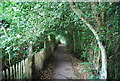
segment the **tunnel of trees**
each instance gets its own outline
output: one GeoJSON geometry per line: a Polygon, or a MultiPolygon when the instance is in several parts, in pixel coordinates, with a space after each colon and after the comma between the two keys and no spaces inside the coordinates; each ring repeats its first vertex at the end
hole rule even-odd
{"type": "Polygon", "coordinates": [[[104,79],[108,78],[109,79],[120,79],[120,25],[120,2],[75,2],[77,3],[68,2],[62,3],[64,2],[53,2],[55,3],[49,2],[50,3],[44,2],[4,2],[0,3],[0,12],[0,25],[0,49],[2,49],[2,54],[1,56],[3,65],[3,69],[8,68],[12,65],[18,62],[27,57],[28,53],[29,43],[31,40],[33,43],[33,52],[35,53],[41,51],[44,46],[44,42],[46,39],[46,37],[52,37],[57,39],[55,40],[58,40],[64,38],[67,49],[70,53],[73,56],[84,61],[84,63],[89,63],[90,68],[91,66],[92,71],[95,71],[94,75],[98,78],[104,79]]]}

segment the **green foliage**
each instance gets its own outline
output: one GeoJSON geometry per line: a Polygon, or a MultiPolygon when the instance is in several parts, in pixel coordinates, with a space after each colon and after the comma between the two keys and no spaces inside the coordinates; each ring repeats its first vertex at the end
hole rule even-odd
{"type": "Polygon", "coordinates": [[[99,77],[101,76],[96,76],[92,75],[87,79],[92,79],[92,81],[99,81],[99,77]]]}
{"type": "MultiPolygon", "coordinates": [[[[86,61],[89,63],[93,63],[93,60],[97,60],[99,49],[95,40],[95,38],[92,33],[88,28],[77,16],[72,10],[67,2],[65,3],[60,2],[56,3],[35,2],[29,3],[31,2],[2,2],[4,3],[0,3],[0,12],[0,21],[5,19],[5,21],[2,26],[8,26],[7,22],[8,23],[10,23],[10,27],[6,28],[8,34],[8,38],[5,34],[2,28],[0,28],[0,35],[1,33],[0,40],[1,48],[4,50],[2,51],[3,57],[3,61],[7,63],[8,63],[9,59],[9,53],[11,54],[10,59],[11,60],[13,64],[17,61],[19,62],[20,60],[26,58],[29,53],[29,44],[31,40],[33,43],[33,52],[37,52],[41,50],[44,46],[44,41],[48,39],[46,37],[53,35],[57,37],[58,36],[60,35],[57,40],[64,38],[68,51],[70,51],[73,55],[79,59],[86,61]]],[[[120,9],[118,3],[114,3],[110,4],[109,2],[105,3],[89,3],[83,2],[85,3],[75,3],[75,6],[79,8],[84,14],[81,15],[92,25],[99,35],[102,42],[106,49],[109,63],[108,64],[108,72],[112,72],[109,76],[114,78],[116,70],[111,68],[117,68],[120,66],[118,63],[116,66],[114,62],[119,63],[119,60],[116,60],[119,56],[118,52],[120,51],[115,52],[118,46],[119,41],[120,29],[118,25],[119,21],[119,13],[120,9]],[[98,27],[97,19],[96,14],[98,17],[98,21],[100,21],[100,27],[98,27]],[[112,56],[112,60],[108,58],[112,56]],[[116,57],[114,56],[117,55],[116,57]]],[[[94,77],[94,75],[90,77],[96,79],[99,77],[94,77]]],[[[118,74],[117,74],[117,79],[120,75],[118,74]]],[[[94,64],[93,67],[97,67],[94,64]]],[[[101,65],[101,61],[99,65],[100,66],[101,65]]]]}
{"type": "MultiPolygon", "coordinates": [[[[48,7],[50,7],[48,3],[40,3],[34,2],[36,3],[20,2],[16,3],[12,2],[3,2],[5,3],[0,3],[2,12],[0,18],[0,20],[5,20],[5,22],[9,22],[10,24],[11,25],[7,28],[6,29],[9,37],[6,36],[2,28],[0,28],[0,31],[2,35],[0,38],[2,40],[1,43],[1,48],[3,49],[2,54],[3,52],[3,61],[7,63],[8,63],[8,60],[11,60],[12,64],[16,63],[16,61],[18,61],[26,57],[29,53],[29,42],[32,41],[33,43],[33,52],[37,52],[44,47],[44,42],[46,34],[47,35],[52,34],[52,31],[50,34],[51,29],[49,24],[51,21],[50,17],[55,16],[46,10],[49,10],[50,8],[48,7]],[[10,53],[10,58],[8,57],[8,53],[10,53]],[[43,6],[44,4],[44,8],[43,6]]],[[[6,23],[2,25],[5,27],[6,23]]]]}

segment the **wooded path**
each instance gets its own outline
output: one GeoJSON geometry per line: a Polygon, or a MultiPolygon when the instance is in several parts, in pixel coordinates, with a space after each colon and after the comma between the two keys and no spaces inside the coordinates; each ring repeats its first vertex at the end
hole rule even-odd
{"type": "Polygon", "coordinates": [[[53,72],[52,79],[76,79],[76,75],[74,73],[74,69],[73,71],[72,65],[70,59],[67,54],[66,49],[65,51],[65,46],[63,44],[59,44],[61,45],[58,45],[58,47],[55,53],[55,57],[54,61],[55,61],[53,72]]]}

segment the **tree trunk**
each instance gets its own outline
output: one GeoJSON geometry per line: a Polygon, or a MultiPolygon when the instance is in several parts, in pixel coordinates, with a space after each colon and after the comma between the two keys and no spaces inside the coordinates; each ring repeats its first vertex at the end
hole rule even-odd
{"type": "Polygon", "coordinates": [[[74,31],[72,32],[73,36],[73,46],[74,50],[73,48],[74,52],[75,54],[75,47],[76,49],[75,42],[76,42],[75,39],[75,32],[74,31]]]}
{"type": "Polygon", "coordinates": [[[100,79],[107,79],[107,65],[106,52],[104,47],[101,42],[97,33],[93,27],[93,26],[88,23],[85,18],[82,17],[82,13],[83,14],[78,8],[74,7],[72,6],[74,6],[72,1],[70,1],[70,7],[72,8],[73,12],[77,14],[80,19],[85,23],[92,32],[94,35],[97,41],[97,45],[98,44],[101,51],[102,61],[102,65],[100,75],[100,79]]]}
{"type": "MultiPolygon", "coordinates": [[[[4,31],[5,34],[8,38],[9,40],[9,37],[7,31],[3,25],[1,26],[4,31]]],[[[11,55],[9,51],[8,53],[9,59],[9,66],[11,66],[11,62],[10,59],[11,55]]]]}

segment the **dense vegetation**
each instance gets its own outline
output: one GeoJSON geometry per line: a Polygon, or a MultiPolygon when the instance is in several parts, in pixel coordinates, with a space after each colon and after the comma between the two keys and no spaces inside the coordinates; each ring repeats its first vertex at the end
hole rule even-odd
{"type": "Polygon", "coordinates": [[[91,69],[91,71],[94,71],[94,75],[97,77],[91,76],[91,78],[99,78],[100,73],[101,69],[102,60],[101,51],[98,45],[94,35],[90,30],[86,24],[87,23],[80,19],[83,18],[93,27],[97,33],[100,39],[100,41],[105,48],[106,52],[107,67],[108,77],[110,80],[111,78],[118,79],[120,76],[120,69],[119,71],[120,63],[120,32],[120,18],[120,7],[118,2],[111,2],[101,3],[97,2],[93,3],[88,2],[78,3],[74,3],[74,8],[78,8],[81,12],[80,14],[74,13],[74,11],[70,5],[70,3],[47,3],[31,2],[33,3],[25,2],[20,2],[16,3],[12,2],[7,2],[3,3],[0,3],[0,10],[3,12],[0,12],[0,20],[2,24],[0,30],[0,45],[1,43],[0,48],[2,48],[2,56],[4,68],[16,63],[28,56],[29,45],[30,41],[32,41],[34,46],[33,45],[33,49],[35,53],[41,50],[44,46],[44,41],[45,41],[50,37],[61,39],[61,37],[64,38],[68,50],[75,57],[84,61],[84,63],[88,63],[91,69]],[[77,16],[82,15],[79,17],[77,16]]]}

